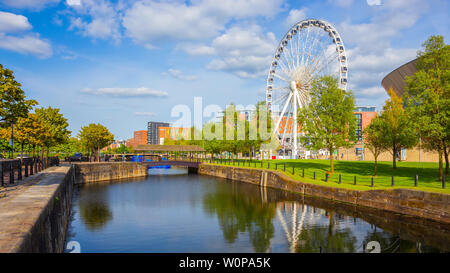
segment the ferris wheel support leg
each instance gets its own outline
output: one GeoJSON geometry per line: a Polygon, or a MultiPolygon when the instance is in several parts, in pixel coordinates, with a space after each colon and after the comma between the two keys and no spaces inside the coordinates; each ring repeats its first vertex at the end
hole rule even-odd
{"type": "Polygon", "coordinates": [[[293,144],[292,157],[293,159],[297,159],[297,95],[297,91],[294,92],[293,107],[293,112],[294,118],[293,116],[294,121],[293,138],[293,144]]]}
{"type": "Polygon", "coordinates": [[[273,133],[275,134],[277,131],[281,122],[283,116],[289,103],[292,96],[292,93],[290,93],[288,98],[284,106],[280,116],[278,120],[275,128],[273,133]]]}

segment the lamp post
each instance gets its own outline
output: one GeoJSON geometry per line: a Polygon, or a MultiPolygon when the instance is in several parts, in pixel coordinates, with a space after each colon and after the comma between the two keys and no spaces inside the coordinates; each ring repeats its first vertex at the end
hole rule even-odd
{"type": "MultiPolygon", "coordinates": [[[[11,123],[11,135],[8,145],[9,143],[10,149],[9,153],[10,153],[9,157],[12,158],[13,156],[13,147],[14,143],[13,136],[14,125],[15,124],[11,123]]],[[[6,119],[5,118],[1,118],[0,121],[0,123],[6,123],[6,119]]]]}

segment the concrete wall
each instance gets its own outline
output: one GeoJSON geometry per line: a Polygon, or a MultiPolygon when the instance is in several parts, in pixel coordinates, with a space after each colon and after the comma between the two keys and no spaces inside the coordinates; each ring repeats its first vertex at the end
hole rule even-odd
{"type": "Polygon", "coordinates": [[[17,194],[5,198],[0,200],[0,252],[4,253],[19,252],[38,252],[42,253],[55,252],[62,252],[70,211],[71,202],[73,190],[73,177],[72,168],[67,166],[49,168],[40,173],[24,179],[23,183],[30,182],[31,185],[19,190],[17,194]]]}
{"type": "Polygon", "coordinates": [[[29,177],[23,180],[22,185],[17,185],[20,189],[10,196],[0,198],[0,253],[23,252],[45,253],[64,252],[64,242],[69,218],[74,185],[116,179],[146,176],[148,172],[146,166],[137,163],[125,162],[113,162],[111,163],[81,163],[77,164],[50,168],[38,174],[29,177]]]}
{"type": "MultiPolygon", "coordinates": [[[[426,151],[422,148],[423,149],[415,148],[406,150],[406,159],[401,161],[410,162],[439,162],[438,152],[426,151]]],[[[346,149],[341,147],[338,151],[339,156],[339,160],[341,160],[341,155],[344,154],[342,160],[360,160],[362,155],[356,155],[355,148],[362,148],[362,144],[358,144],[351,148],[346,149]]],[[[387,161],[392,162],[392,155],[389,151],[385,151],[378,156],[378,161],[387,161]]],[[[364,152],[365,150],[365,161],[373,161],[374,157],[371,151],[365,146],[364,152]]],[[[323,156],[320,158],[324,159],[327,157],[323,156]]]]}
{"type": "Polygon", "coordinates": [[[100,162],[98,163],[78,163],[74,164],[75,170],[75,178],[76,184],[80,184],[119,179],[148,176],[148,170],[147,166],[132,162],[100,162]]]}
{"type": "Polygon", "coordinates": [[[260,185],[266,187],[275,188],[318,197],[326,198],[331,200],[349,203],[409,215],[421,217],[441,222],[450,223],[450,210],[449,205],[450,199],[450,195],[405,189],[377,190],[362,191],[323,186],[296,181],[285,175],[275,171],[240,168],[236,167],[201,164],[198,172],[199,174],[208,175],[260,185]]]}

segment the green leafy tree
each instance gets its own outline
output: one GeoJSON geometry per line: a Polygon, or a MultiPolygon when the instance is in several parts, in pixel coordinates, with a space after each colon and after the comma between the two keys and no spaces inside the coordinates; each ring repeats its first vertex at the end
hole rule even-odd
{"type": "Polygon", "coordinates": [[[28,144],[33,147],[33,157],[36,145],[42,145],[41,139],[50,137],[50,132],[45,125],[43,120],[37,114],[33,113],[28,113],[27,117],[24,118],[22,117],[18,119],[16,129],[16,138],[20,144],[21,148],[21,155],[23,155],[24,145],[28,144]]]}
{"type": "Polygon", "coordinates": [[[445,44],[443,36],[432,36],[423,44],[424,50],[418,53],[417,67],[418,71],[412,76],[406,78],[406,89],[405,98],[408,107],[407,112],[412,120],[413,118],[416,129],[419,134],[425,149],[438,152],[439,156],[439,174],[442,179],[443,174],[442,157],[444,157],[446,164],[445,173],[449,174],[450,124],[450,46],[445,44]]]}
{"type": "Polygon", "coordinates": [[[37,101],[33,100],[27,100],[24,92],[21,88],[21,84],[16,81],[12,71],[3,67],[0,63],[0,119],[3,121],[0,124],[3,128],[8,127],[14,126],[17,122],[20,117],[25,118],[29,110],[31,110],[33,106],[37,104],[37,101]]]}
{"type": "Polygon", "coordinates": [[[355,100],[352,92],[343,90],[338,87],[338,80],[331,76],[323,76],[313,82],[311,90],[311,100],[309,105],[299,111],[299,119],[301,123],[303,132],[305,132],[306,137],[302,137],[301,141],[305,146],[309,146],[315,149],[328,149],[330,156],[330,170],[334,173],[333,156],[333,152],[341,147],[350,147],[356,139],[356,118],[353,112],[355,105],[355,100]]]}
{"type": "Polygon", "coordinates": [[[385,124],[380,117],[376,117],[376,118],[372,120],[368,127],[365,128],[364,133],[364,141],[367,148],[371,151],[374,156],[374,176],[378,175],[377,174],[377,164],[378,156],[389,148],[384,140],[384,132],[386,129],[384,128],[385,124]]]}
{"type": "Polygon", "coordinates": [[[402,99],[398,97],[391,87],[388,91],[390,98],[386,101],[380,116],[381,128],[383,128],[382,134],[383,138],[383,142],[389,149],[393,157],[393,168],[396,169],[396,159],[401,150],[411,148],[415,146],[418,140],[414,127],[413,121],[412,121],[403,108],[403,103],[402,99]]]}
{"type": "Polygon", "coordinates": [[[45,147],[46,151],[46,155],[48,158],[49,148],[67,142],[69,138],[71,133],[68,129],[68,123],[66,118],[60,113],[58,108],[47,107],[49,108],[39,108],[35,110],[36,114],[42,119],[49,134],[50,135],[42,135],[42,142],[43,144],[42,155],[45,147]]]}
{"type": "Polygon", "coordinates": [[[104,147],[108,146],[110,144],[114,141],[114,135],[110,133],[108,129],[104,125],[92,123],[88,125],[81,128],[78,135],[79,139],[88,150],[96,154],[104,147]]]}

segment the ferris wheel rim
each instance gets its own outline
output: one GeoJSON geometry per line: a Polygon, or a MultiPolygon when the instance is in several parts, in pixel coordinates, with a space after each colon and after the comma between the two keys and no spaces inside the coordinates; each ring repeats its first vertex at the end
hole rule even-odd
{"type": "Polygon", "coordinates": [[[294,29],[297,32],[294,35],[298,34],[301,29],[306,28],[312,27],[319,28],[328,33],[334,44],[338,53],[339,73],[339,85],[341,89],[346,90],[348,81],[348,65],[346,53],[344,44],[338,31],[332,24],[327,21],[321,19],[317,19],[309,18],[300,21],[292,25],[284,35],[280,41],[273,55],[266,81],[266,103],[271,111],[272,103],[271,99],[272,91],[268,89],[271,85],[270,78],[271,80],[272,71],[277,68],[272,65],[277,61],[276,57],[280,53],[279,49],[285,47],[284,42],[288,41],[287,37],[292,34],[294,29]],[[325,30],[322,26],[326,28],[331,31],[325,30]]]}

